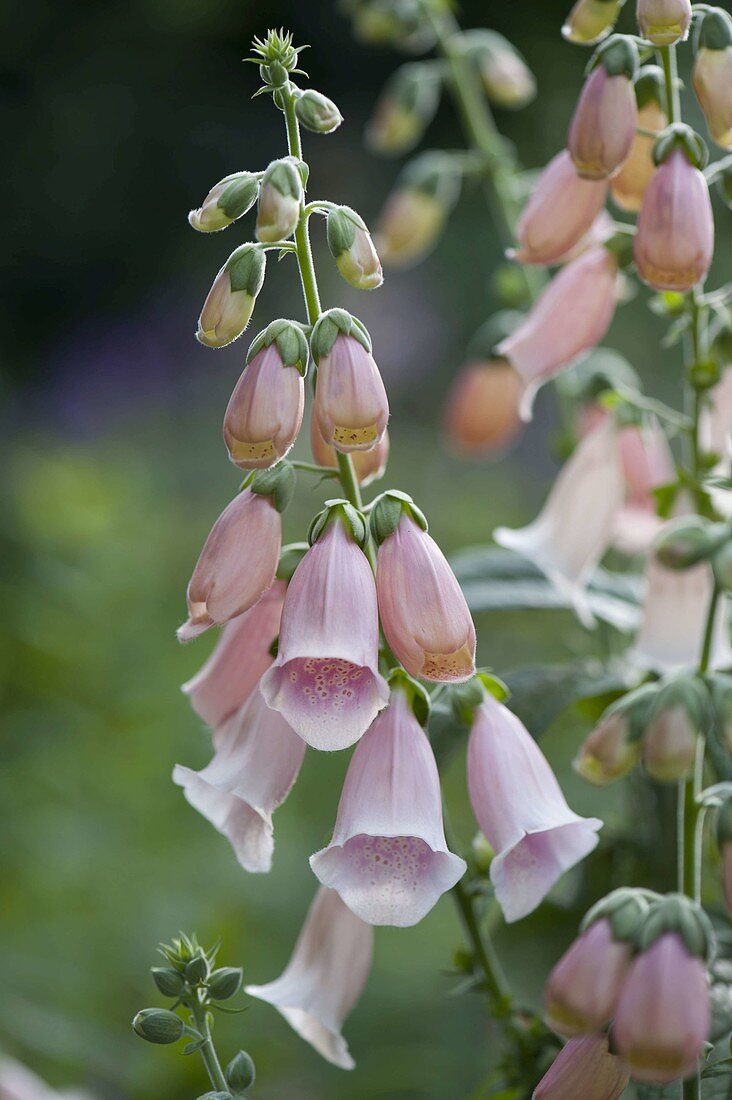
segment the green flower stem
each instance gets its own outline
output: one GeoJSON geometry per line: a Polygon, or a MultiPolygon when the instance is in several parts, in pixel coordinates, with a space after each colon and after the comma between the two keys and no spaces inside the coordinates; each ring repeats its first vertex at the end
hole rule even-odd
{"type": "Polygon", "coordinates": [[[667,112],[670,125],[681,122],[681,105],[677,63],[676,44],[660,47],[657,52],[663,69],[664,75],[667,105],[667,112]]]}
{"type": "Polygon", "coordinates": [[[207,1010],[198,992],[195,993],[196,998],[191,1007],[191,1012],[193,1020],[197,1029],[204,1038],[203,1043],[199,1049],[203,1062],[214,1090],[228,1092],[229,1088],[220,1064],[214,1045],[209,1024],[207,1010]]]}
{"type": "Polygon", "coordinates": [[[466,933],[474,952],[475,958],[483,973],[492,1001],[496,1016],[509,1016],[511,1011],[511,994],[505,975],[490,937],[479,925],[472,900],[461,879],[453,889],[452,893],[466,933]]]}

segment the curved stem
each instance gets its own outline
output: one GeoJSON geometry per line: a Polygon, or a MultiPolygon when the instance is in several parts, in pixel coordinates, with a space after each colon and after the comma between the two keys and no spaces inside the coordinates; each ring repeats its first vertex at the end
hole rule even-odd
{"type": "Polygon", "coordinates": [[[493,999],[496,1015],[508,1015],[510,1010],[511,993],[505,975],[490,937],[480,928],[472,900],[462,882],[460,880],[452,891],[465,931],[473,949],[475,957],[484,975],[486,984],[493,999]]]}
{"type": "Polygon", "coordinates": [[[197,1029],[204,1038],[204,1042],[199,1049],[203,1062],[214,1090],[225,1092],[230,1091],[227,1083],[216,1052],[211,1034],[206,1007],[196,994],[196,999],[191,1007],[191,1013],[197,1029]]]}

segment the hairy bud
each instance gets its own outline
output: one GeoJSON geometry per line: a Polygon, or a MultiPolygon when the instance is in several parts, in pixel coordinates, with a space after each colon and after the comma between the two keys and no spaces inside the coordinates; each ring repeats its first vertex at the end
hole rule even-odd
{"type": "Polygon", "coordinates": [[[201,207],[189,213],[188,220],[191,226],[198,231],[207,233],[219,231],[225,228],[251,209],[257,199],[259,188],[257,177],[250,172],[241,172],[227,176],[213,187],[206,197],[201,207]]]}
{"type": "Polygon", "coordinates": [[[160,1045],[167,1045],[175,1043],[182,1037],[184,1030],[183,1020],[174,1012],[163,1009],[148,1008],[140,1011],[135,1017],[132,1024],[134,1030],[138,1036],[149,1042],[160,1045]]]}
{"type": "Polygon", "coordinates": [[[306,89],[296,101],[295,110],[298,120],[303,127],[311,132],[325,134],[333,133],[341,124],[343,118],[336,104],[321,93],[313,89],[306,89]]]}
{"type": "Polygon", "coordinates": [[[225,346],[237,339],[245,330],[251,318],[256,298],[264,283],[266,256],[255,244],[244,244],[234,251],[219,272],[206,299],[200,316],[196,335],[199,342],[209,347],[216,348],[225,346]]]}
{"type": "Polygon", "coordinates": [[[256,232],[258,241],[270,243],[285,239],[293,233],[298,224],[302,194],[302,179],[294,161],[288,157],[270,164],[263,177],[259,196],[256,232]]]}
{"type": "Polygon", "coordinates": [[[383,283],[383,273],[380,261],[367,227],[359,215],[347,206],[338,206],[329,212],[327,222],[327,236],[329,248],[344,279],[353,286],[359,289],[375,289],[383,283]]]}

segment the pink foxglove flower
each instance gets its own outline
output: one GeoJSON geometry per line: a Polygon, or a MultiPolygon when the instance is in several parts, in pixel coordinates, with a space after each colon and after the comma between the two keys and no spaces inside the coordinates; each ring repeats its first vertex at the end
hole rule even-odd
{"type": "Polygon", "coordinates": [[[177,764],[173,773],[174,782],[183,788],[186,799],[230,841],[240,865],[249,872],[266,872],[270,871],[274,846],[272,813],[287,797],[297,777],[305,751],[305,744],[286,723],[280,714],[267,706],[260,692],[256,690],[239,710],[229,717],[218,731],[215,754],[209,764],[199,772],[177,764]]]}
{"type": "Polygon", "coordinates": [[[561,1051],[533,1093],[532,1100],[619,1100],[629,1083],[629,1078],[616,1057],[610,1053],[607,1035],[592,1035],[569,1041],[561,1051]]]}
{"type": "Polygon", "coordinates": [[[410,675],[436,682],[457,682],[469,679],[475,672],[476,633],[472,618],[458,581],[437,544],[411,515],[403,511],[390,533],[380,541],[376,580],[379,610],[383,631],[390,646],[410,675]]]}
{"type": "Polygon", "coordinates": [[[583,621],[590,624],[594,621],[586,600],[585,585],[611,542],[618,514],[622,505],[624,490],[617,429],[614,422],[609,418],[585,437],[560,473],[539,516],[529,526],[519,529],[498,528],[493,534],[496,542],[529,558],[570,601],[583,621]]]}
{"type": "Polygon", "coordinates": [[[273,667],[264,674],[261,689],[269,706],[281,712],[284,718],[309,745],[322,750],[344,749],[359,739],[388,700],[388,686],[378,670],[378,616],[374,578],[365,555],[340,520],[331,521],[298,566],[288,586],[282,616],[278,655],[273,667]]]}
{"type": "Polygon", "coordinates": [[[595,848],[602,823],[599,819],[585,819],[572,812],[549,765],[537,744],[516,716],[489,695],[475,712],[468,748],[468,785],[471,803],[480,828],[497,854],[491,864],[490,875],[498,901],[508,922],[519,920],[534,910],[565,871],[575,865],[595,848]]]}
{"type": "Polygon", "coordinates": [[[589,231],[604,205],[607,193],[606,181],[594,181],[582,179],[578,175],[569,153],[565,150],[553,158],[542,172],[518,223],[516,234],[519,245],[513,257],[522,263],[549,264],[558,262],[564,255],[572,250],[589,231]]]}
{"type": "Polygon", "coordinates": [[[545,1019],[548,1025],[559,1034],[569,1037],[601,1031],[611,1022],[625,977],[631,965],[633,950],[631,942],[615,938],[611,921],[608,917],[602,917],[591,924],[570,947],[550,973],[545,990],[545,1019]]]}
{"type": "Polygon", "coordinates": [[[385,431],[389,416],[388,400],[382,379],[373,357],[357,338],[341,333],[336,338],[329,353],[318,359],[318,372],[313,409],[313,415],[324,441],[340,452],[367,450],[378,444],[385,431]]]}
{"type": "Polygon", "coordinates": [[[617,1007],[613,1031],[614,1043],[621,1062],[635,1080],[659,1083],[674,1081],[691,1073],[702,1054],[710,1029],[710,1005],[708,977],[704,960],[691,955],[679,932],[667,932],[660,935],[651,946],[636,957],[622,990],[617,1007]]]}
{"type": "Polygon", "coordinates": [[[407,694],[398,688],[392,691],[389,707],[381,713],[356,747],[345,779],[333,836],[328,846],[311,857],[311,866],[322,884],[336,890],[354,914],[371,924],[404,927],[418,923],[433,907],[442,894],[453,887],[466,870],[465,861],[448,851],[444,833],[439,775],[428,738],[413,713],[407,694]]]}
{"type": "Polygon", "coordinates": [[[285,364],[275,341],[256,353],[246,367],[235,387],[226,410],[223,427],[224,439],[232,462],[241,468],[249,469],[270,467],[286,455],[294,443],[301,426],[304,408],[304,382],[298,366],[285,364]]]}
{"type": "Polygon", "coordinates": [[[691,24],[692,16],[691,0],[637,0],[637,20],[641,34],[656,46],[667,46],[686,39],[691,24]]]}
{"type": "Polygon", "coordinates": [[[468,363],[461,369],[452,386],[444,412],[444,429],[449,443],[460,454],[480,456],[499,453],[512,443],[521,430],[519,407],[523,387],[519,376],[510,363],[502,359],[489,360],[476,360],[468,363]]]}
{"type": "Polygon", "coordinates": [[[354,1069],[354,1063],[341,1032],[343,1023],[362,993],[370,969],[373,945],[373,929],[348,909],[335,891],[321,887],[315,897],[286,969],[279,978],[265,985],[248,985],[245,991],[249,995],[272,1004],[303,1039],[308,1042],[329,1062],[344,1069],[354,1069]]]}
{"type": "Polygon", "coordinates": [[[634,257],[641,278],[654,289],[686,292],[706,277],[714,254],[714,222],[707,181],[702,172],[691,163],[683,149],[676,147],[659,166],[646,190],[639,216],[634,241],[634,257]]]}
{"type": "Polygon", "coordinates": [[[278,633],[286,585],[282,580],[276,582],[250,610],[228,622],[209,658],[197,674],[182,687],[196,713],[215,732],[242,705],[258,685],[260,678],[273,662],[270,648],[278,633]]]}
{"type": "MultiPolygon", "coordinates": [[[[573,116],[568,138],[568,150],[578,174],[586,180],[595,181],[605,180],[617,173],[630,154],[635,136],[637,121],[637,107],[632,78],[632,70],[609,73],[602,58],[586,81],[573,116]]],[[[619,49],[617,45],[608,49],[619,49]]]]}
{"type": "Polygon", "coordinates": [[[718,9],[703,15],[693,73],[693,85],[713,139],[717,144],[727,149],[732,148],[732,20],[726,12],[718,9]]]}
{"type": "Polygon", "coordinates": [[[187,595],[189,618],[178,630],[178,640],[187,642],[215,624],[222,625],[252,607],[274,582],[281,546],[281,517],[271,497],[255,493],[247,488],[238,494],[217,519],[204,545],[188,586],[187,595]]]}
{"type": "Polygon", "coordinates": [[[534,396],[543,382],[563,368],[578,360],[602,340],[614,316],[617,298],[617,261],[605,247],[593,247],[559,271],[544,290],[522,324],[496,348],[498,354],[506,357],[517,370],[525,386],[521,412],[523,419],[530,419],[534,396]]]}

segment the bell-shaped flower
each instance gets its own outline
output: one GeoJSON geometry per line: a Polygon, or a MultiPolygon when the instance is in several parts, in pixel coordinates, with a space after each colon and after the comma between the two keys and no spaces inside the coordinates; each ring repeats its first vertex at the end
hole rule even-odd
{"type": "Polygon", "coordinates": [[[207,726],[212,729],[216,741],[218,729],[245,701],[258,686],[260,678],[273,662],[270,648],[279,631],[281,613],[286,587],[284,581],[275,581],[273,585],[253,607],[226,624],[210,656],[198,673],[182,687],[194,710],[207,726]]]}
{"type": "Polygon", "coordinates": [[[567,1038],[602,1031],[612,1019],[623,982],[629,970],[633,955],[632,943],[625,939],[616,939],[610,918],[604,917],[593,922],[574,942],[551,971],[545,989],[545,1020],[553,1030],[567,1038]]]}
{"type": "Polygon", "coordinates": [[[607,193],[607,182],[581,179],[569,154],[566,150],[554,157],[543,171],[517,225],[516,235],[519,246],[512,255],[522,263],[545,264],[556,263],[575,247],[589,231],[604,205],[607,193]]]}
{"type": "Polygon", "coordinates": [[[234,251],[219,272],[206,299],[199,319],[196,337],[200,343],[213,348],[219,348],[227,345],[242,335],[251,319],[256,299],[264,283],[266,256],[256,245],[244,244],[234,251]]]}
{"type": "Polygon", "coordinates": [[[273,1005],[297,1033],[328,1061],[344,1069],[353,1069],[355,1064],[341,1032],[343,1023],[362,993],[371,965],[373,945],[373,929],[349,910],[335,891],[321,887],[315,896],[287,967],[279,978],[265,985],[248,985],[245,990],[247,994],[273,1005]]]}
{"type": "Polygon", "coordinates": [[[682,148],[674,148],[656,170],[646,190],[639,216],[633,245],[635,262],[642,279],[656,290],[689,291],[706,277],[714,254],[714,222],[707,181],[702,172],[691,163],[682,148]]]}
{"type": "Polygon", "coordinates": [[[258,241],[271,243],[286,239],[294,233],[299,220],[303,190],[300,172],[296,162],[290,158],[283,158],[270,164],[263,176],[259,195],[256,234],[258,241]]]}
{"type": "Polygon", "coordinates": [[[637,107],[633,84],[638,54],[621,39],[613,39],[613,45],[609,45],[585,83],[572,119],[568,137],[568,151],[579,175],[588,180],[605,180],[617,173],[630,154],[637,128],[637,107]],[[627,58],[627,63],[618,66],[609,64],[610,57],[614,59],[616,52],[627,58]]]}
{"type": "Polygon", "coordinates": [[[239,172],[226,177],[214,186],[208,194],[201,207],[188,213],[188,221],[192,227],[201,232],[215,232],[224,229],[248,211],[256,202],[259,190],[259,183],[255,174],[248,172],[239,172]]]}
{"type": "Polygon", "coordinates": [[[313,416],[324,441],[343,453],[369,449],[377,445],[385,432],[389,416],[389,406],[385,388],[376,362],[361,340],[340,331],[326,353],[318,355],[314,352],[318,368],[313,416]]]}
{"type": "Polygon", "coordinates": [[[207,766],[199,772],[177,764],[173,773],[174,782],[183,789],[187,801],[230,841],[240,865],[248,872],[269,872],[274,848],[272,813],[287,797],[298,775],[305,751],[305,744],[286,723],[280,714],[268,707],[259,691],[254,691],[239,710],[229,717],[218,730],[215,754],[207,766]]]}
{"type": "Polygon", "coordinates": [[[497,854],[491,863],[490,875],[498,901],[508,922],[519,920],[534,910],[565,871],[574,866],[594,849],[602,822],[595,818],[585,819],[571,811],[550,766],[533,738],[515,715],[492,697],[487,696],[475,712],[468,747],[468,786],[471,804],[481,830],[497,854]]]}
{"type": "Polygon", "coordinates": [[[706,119],[712,139],[722,147],[728,149],[732,148],[732,20],[728,13],[718,8],[703,15],[693,73],[693,84],[696,95],[706,119]]]}
{"type": "Polygon", "coordinates": [[[613,420],[609,419],[586,436],[560,472],[538,517],[526,527],[518,529],[499,528],[493,533],[496,542],[529,558],[572,603],[583,622],[591,625],[593,618],[586,599],[585,586],[612,540],[618,514],[623,503],[624,487],[617,429],[613,420]]]}
{"type": "Polygon", "coordinates": [[[674,930],[659,936],[652,945],[637,956],[622,989],[617,1007],[613,1029],[613,1042],[622,1064],[636,1081],[660,1083],[675,1081],[693,1072],[709,1038],[710,1022],[709,984],[705,962],[691,953],[681,935],[674,930]]]}
{"type": "Polygon", "coordinates": [[[414,714],[407,692],[394,685],[389,703],[357,745],[345,779],[333,835],[329,845],[311,857],[311,867],[322,884],[336,890],[352,912],[370,924],[404,927],[416,924],[431,910],[442,894],[453,887],[466,871],[465,861],[448,851],[444,833],[439,775],[430,742],[414,714]]]}
{"type": "Polygon", "coordinates": [[[450,390],[444,412],[444,429],[448,442],[457,453],[476,457],[503,452],[516,438],[522,427],[519,408],[523,387],[519,375],[507,360],[498,358],[490,360],[475,360],[467,363],[458,374],[450,390]]]}
{"type": "Polygon", "coordinates": [[[614,202],[623,210],[636,213],[640,210],[645,193],[655,171],[655,166],[652,155],[655,137],[667,127],[668,119],[665,108],[665,86],[663,70],[656,66],[645,66],[635,84],[635,92],[638,108],[637,128],[630,154],[618,173],[611,179],[611,191],[614,202]]]}
{"type": "Polygon", "coordinates": [[[388,700],[388,686],[378,670],[378,614],[374,578],[366,557],[342,519],[333,517],[295,570],[287,590],[282,615],[278,654],[274,665],[263,675],[261,689],[269,706],[281,712],[286,721],[312,747],[325,750],[344,749],[359,739],[388,700]]]}
{"type": "MultiPolygon", "coordinates": [[[[386,470],[389,454],[389,434],[387,428],[376,446],[367,451],[355,451],[350,454],[356,476],[361,487],[365,487],[382,477],[386,470]]],[[[315,419],[311,417],[310,436],[311,450],[314,460],[318,465],[335,468],[338,466],[336,450],[324,441],[315,419]]]]}
{"type": "Polygon", "coordinates": [[[186,642],[215,625],[222,625],[251,608],[273,584],[278,566],[281,543],[281,517],[272,497],[245,488],[230,503],[216,521],[205,543],[188,585],[187,596],[189,619],[178,629],[178,640],[186,642]]]}
{"type": "Polygon", "coordinates": [[[562,28],[562,34],[569,41],[585,45],[591,45],[604,39],[611,33],[625,0],[576,0],[562,28]]]}
{"type": "Polygon", "coordinates": [[[304,388],[303,377],[298,365],[285,363],[275,341],[254,354],[240,377],[229,401],[224,418],[223,433],[231,461],[241,469],[269,468],[286,455],[294,443],[301,426],[304,408],[304,388]]]}
{"type": "Polygon", "coordinates": [[[522,419],[531,419],[531,411],[535,394],[545,380],[581,358],[602,340],[610,325],[616,308],[618,267],[616,260],[606,248],[598,246],[589,249],[558,272],[541,294],[525,319],[514,332],[498,345],[496,351],[510,361],[520,375],[525,388],[521,408],[522,419]]]}
{"type": "MultiPolygon", "coordinates": [[[[619,1100],[629,1084],[628,1074],[622,1068],[619,1061],[609,1050],[607,1035],[590,1035],[582,1038],[570,1040],[561,1050],[533,1093],[532,1100],[619,1100]]],[[[602,6],[611,6],[605,2],[602,6]]]]}
{"type": "Polygon", "coordinates": [[[339,206],[329,212],[327,222],[327,236],[329,248],[341,274],[345,281],[359,289],[373,289],[379,287],[383,281],[382,266],[367,227],[359,215],[349,207],[339,206]]]}
{"type": "Polygon", "coordinates": [[[692,17],[691,0],[637,0],[636,12],[639,29],[642,35],[657,47],[668,46],[684,40],[688,35],[692,17]]]}
{"type": "Polygon", "coordinates": [[[425,519],[409,499],[399,494],[388,493],[379,498],[372,510],[372,529],[379,545],[376,582],[381,623],[388,644],[410,675],[436,682],[457,682],[469,679],[475,672],[476,633],[471,615],[458,581],[438,545],[427,532],[425,519]]]}

